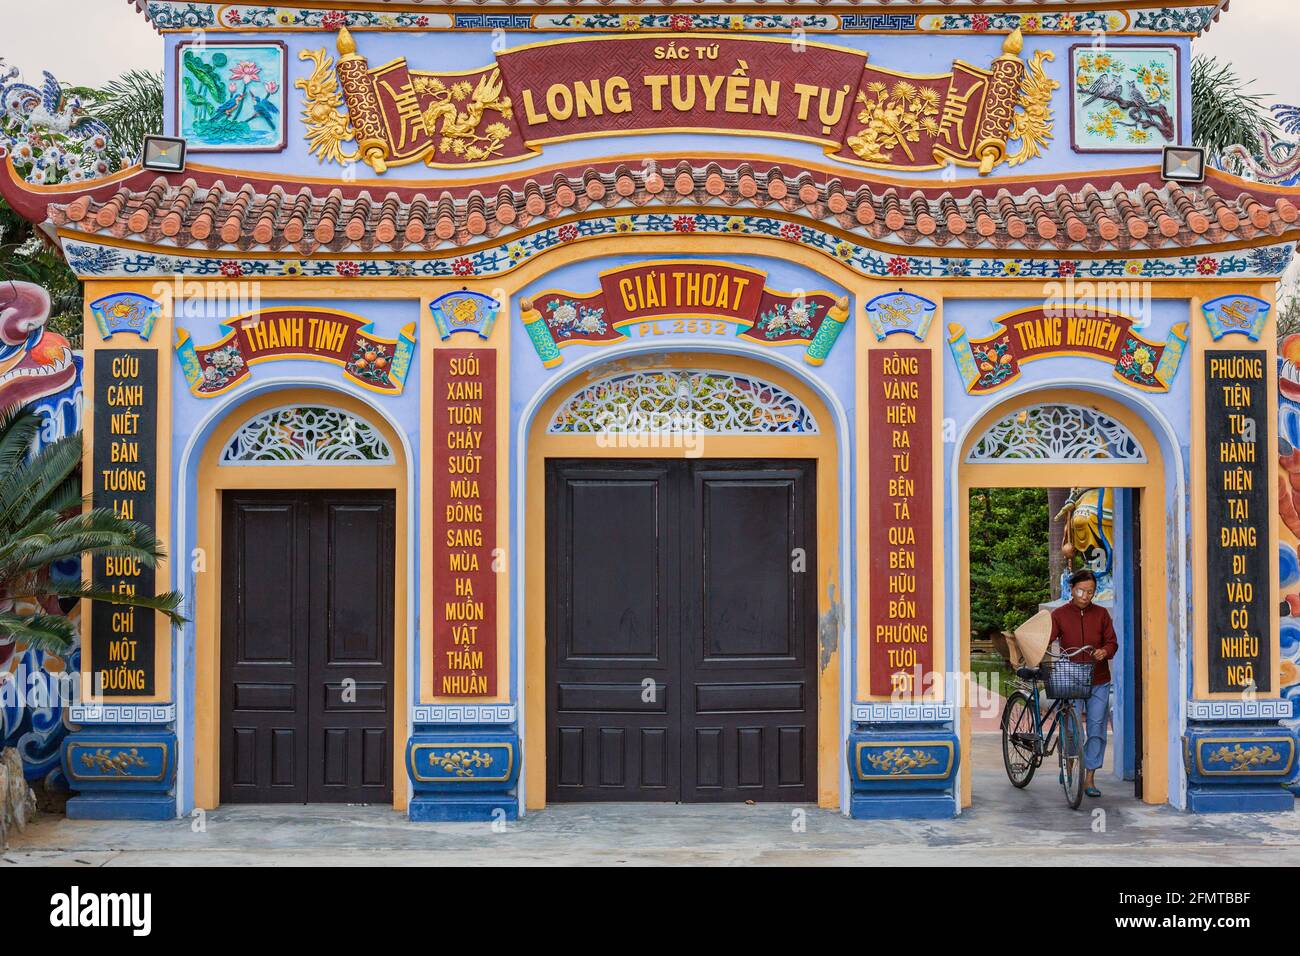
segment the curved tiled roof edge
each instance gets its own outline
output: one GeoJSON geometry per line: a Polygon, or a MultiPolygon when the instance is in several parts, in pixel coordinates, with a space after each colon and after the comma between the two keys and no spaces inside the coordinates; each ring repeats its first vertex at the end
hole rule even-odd
{"type": "Polygon", "coordinates": [[[442,254],[523,235],[553,222],[637,212],[759,214],[837,231],[857,241],[939,255],[952,250],[997,252],[1019,250],[1057,256],[1116,252],[1140,257],[1221,246],[1268,245],[1300,237],[1300,191],[1252,183],[1213,170],[1204,185],[1165,183],[1156,169],[1095,172],[1067,177],[968,180],[958,183],[901,180],[846,173],[786,162],[719,156],[663,160],[646,167],[619,160],[547,168],[481,182],[381,183],[282,182],[263,174],[234,173],[198,167],[168,176],[136,169],[101,182],[71,187],[33,187],[19,181],[8,163],[0,174],[0,191],[27,218],[111,244],[128,241],[171,250],[309,255],[383,249],[413,254],[442,254]]]}

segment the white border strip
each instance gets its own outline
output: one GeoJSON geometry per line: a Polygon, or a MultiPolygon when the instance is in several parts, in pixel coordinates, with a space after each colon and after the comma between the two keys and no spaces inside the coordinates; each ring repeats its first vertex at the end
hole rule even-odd
{"type": "Polygon", "coordinates": [[[175,722],[177,710],[176,703],[122,704],[92,704],[71,704],[68,714],[68,719],[71,723],[84,724],[165,724],[175,722]]]}
{"type": "Polygon", "coordinates": [[[1188,720],[1207,721],[1263,721],[1284,720],[1292,718],[1292,702],[1286,699],[1259,699],[1251,701],[1245,700],[1192,700],[1187,703],[1188,720]]]}
{"type": "Polygon", "coordinates": [[[411,711],[411,720],[412,726],[418,725],[513,724],[517,718],[517,706],[513,703],[490,703],[486,704],[416,704],[411,711]]]}

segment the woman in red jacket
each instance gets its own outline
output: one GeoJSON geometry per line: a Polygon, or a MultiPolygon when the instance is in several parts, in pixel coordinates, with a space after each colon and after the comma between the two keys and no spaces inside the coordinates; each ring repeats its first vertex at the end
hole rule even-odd
{"type": "MultiPolygon", "coordinates": [[[[1065,654],[1080,647],[1090,648],[1091,657],[1095,662],[1091,691],[1087,698],[1081,702],[1086,728],[1086,741],[1084,746],[1085,792],[1089,797],[1100,797],[1101,793],[1095,784],[1095,772],[1104,762],[1111,678],[1108,662],[1117,653],[1118,643],[1111,616],[1106,608],[1093,602],[1097,586],[1096,577],[1091,571],[1081,570],[1070,577],[1071,600],[1053,611],[1050,641],[1057,641],[1065,654]]],[[[1075,654],[1072,660],[1087,660],[1085,654],[1075,654]]]]}

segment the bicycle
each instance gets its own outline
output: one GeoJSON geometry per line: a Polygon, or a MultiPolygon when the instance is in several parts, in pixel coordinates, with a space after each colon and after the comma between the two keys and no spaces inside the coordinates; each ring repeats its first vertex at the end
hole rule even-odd
{"type": "Polygon", "coordinates": [[[1003,711],[1001,727],[1004,764],[1011,783],[1018,788],[1026,787],[1044,759],[1056,752],[1060,765],[1060,779],[1069,807],[1077,810],[1082,802],[1084,773],[1082,766],[1083,726],[1074,701],[1088,697],[1095,661],[1072,660],[1077,655],[1091,652],[1091,647],[1081,647],[1064,654],[1047,654],[1045,666],[1016,669],[1017,688],[1008,698],[1003,711]],[[1044,683],[1051,703],[1045,712],[1040,708],[1039,683],[1044,683]]]}

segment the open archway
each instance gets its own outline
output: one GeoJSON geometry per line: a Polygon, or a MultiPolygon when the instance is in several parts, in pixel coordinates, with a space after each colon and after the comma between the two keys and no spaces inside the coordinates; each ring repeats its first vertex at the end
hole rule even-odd
{"type": "MultiPolygon", "coordinates": [[[[1171,572],[1178,578],[1184,542],[1168,530],[1166,447],[1145,416],[1123,401],[1090,388],[1029,389],[990,408],[968,428],[956,447],[953,511],[955,523],[953,544],[958,566],[956,583],[961,597],[953,630],[961,637],[957,671],[970,672],[970,533],[969,499],[971,488],[1065,488],[1078,486],[1134,489],[1140,503],[1137,541],[1142,564],[1137,629],[1142,636],[1139,663],[1141,678],[1140,752],[1144,803],[1166,803],[1170,797],[1171,777],[1169,707],[1171,658],[1178,654],[1177,630],[1181,622],[1170,619],[1169,585],[1171,572]],[[1178,539],[1178,555],[1168,554],[1167,542],[1178,539]]],[[[970,708],[963,708],[961,720],[962,752],[971,753],[970,708]]],[[[968,768],[962,767],[961,805],[972,803],[972,777],[968,768]]]]}

